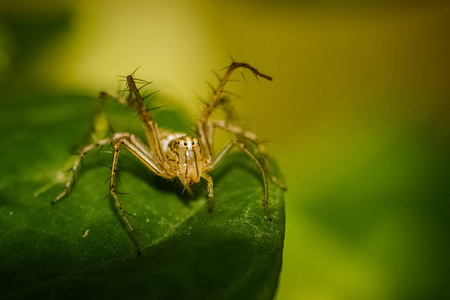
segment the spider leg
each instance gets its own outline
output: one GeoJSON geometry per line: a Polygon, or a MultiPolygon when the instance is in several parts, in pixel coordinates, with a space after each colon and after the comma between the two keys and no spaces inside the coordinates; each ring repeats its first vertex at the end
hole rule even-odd
{"type": "Polygon", "coordinates": [[[132,239],[138,255],[140,254],[140,249],[138,241],[136,237],[136,232],[133,228],[127,217],[127,213],[123,208],[119,200],[116,184],[117,173],[117,169],[121,145],[123,146],[131,153],[135,156],[146,166],[157,175],[166,178],[172,178],[177,176],[173,174],[167,173],[159,163],[153,159],[149,150],[137,137],[128,133],[116,133],[108,139],[101,140],[95,144],[88,145],[81,150],[80,153],[70,171],[71,172],[63,190],[51,203],[54,204],[69,193],[74,183],[77,171],[84,156],[93,150],[97,149],[102,146],[111,143],[113,148],[113,159],[112,163],[109,189],[114,202],[115,207],[118,212],[120,217],[132,239]]]}
{"type": "Polygon", "coordinates": [[[216,168],[223,160],[225,156],[231,149],[234,145],[234,142],[229,142],[219,153],[215,159],[209,166],[201,175],[208,183],[207,190],[208,188],[208,201],[207,203],[209,212],[213,211],[214,203],[214,196],[213,181],[212,177],[207,174],[206,172],[208,172],[216,168]]]}
{"type": "Polygon", "coordinates": [[[264,168],[261,164],[259,160],[246,148],[244,144],[240,143],[236,143],[235,145],[241,150],[247,154],[257,165],[261,172],[263,181],[264,189],[264,197],[263,204],[266,211],[267,217],[270,222],[272,218],[270,213],[268,199],[268,186],[265,169],[264,168]]]}
{"type": "MultiPolygon", "coordinates": [[[[210,169],[217,167],[223,160],[226,154],[231,150],[233,146],[235,146],[242,151],[248,155],[256,164],[261,172],[262,177],[263,181],[264,191],[264,198],[263,203],[266,213],[267,217],[270,222],[271,218],[272,220],[269,208],[268,197],[268,188],[267,177],[265,169],[261,163],[256,157],[256,156],[247,149],[244,144],[235,141],[231,141],[220,151],[216,159],[211,166],[210,169]]],[[[213,191],[212,180],[206,173],[202,176],[208,180],[208,189],[209,193],[208,197],[212,199],[214,196],[213,191]],[[206,174],[207,177],[203,176],[206,174]]],[[[212,200],[210,200],[211,203],[212,204],[212,200]]],[[[210,211],[212,209],[212,205],[211,207],[210,211]]]]}
{"type": "Polygon", "coordinates": [[[202,173],[202,175],[201,175],[208,183],[207,187],[208,191],[208,200],[207,202],[208,210],[210,213],[213,209],[214,205],[214,197],[213,180],[211,176],[210,176],[206,173],[202,173]]]}
{"type": "Polygon", "coordinates": [[[122,140],[118,138],[115,142],[113,146],[113,160],[111,168],[110,185],[109,187],[111,196],[112,196],[116,210],[119,214],[120,217],[132,239],[138,256],[141,254],[139,243],[136,236],[137,232],[135,231],[127,217],[127,212],[123,208],[119,200],[118,196],[118,192],[116,186],[116,177],[118,160],[119,158],[120,148],[122,144],[122,140]]]}
{"type": "Polygon", "coordinates": [[[229,124],[223,121],[217,121],[215,122],[211,122],[211,126],[230,132],[245,140],[252,142],[256,147],[256,148],[263,160],[265,169],[267,172],[271,180],[278,186],[285,191],[287,189],[285,184],[274,175],[272,169],[269,157],[266,153],[264,147],[261,142],[256,135],[237,126],[229,124]]]}
{"type": "Polygon", "coordinates": [[[116,178],[117,168],[121,146],[125,146],[126,149],[140,160],[145,165],[156,174],[165,178],[171,178],[176,177],[176,174],[169,174],[154,160],[145,145],[133,135],[129,135],[124,137],[116,139],[113,146],[113,161],[111,169],[110,184],[110,193],[113,198],[116,209],[119,213],[120,217],[132,239],[138,255],[141,253],[139,243],[137,239],[137,234],[127,217],[127,212],[123,208],[119,200],[116,184],[116,178]]]}
{"type": "Polygon", "coordinates": [[[101,91],[99,95],[99,102],[98,106],[101,107],[103,106],[106,99],[109,98],[116,100],[116,101],[125,106],[128,106],[130,101],[130,99],[128,99],[128,100],[123,97],[118,95],[114,95],[108,92],[101,91]]]}
{"type": "Polygon", "coordinates": [[[210,99],[203,111],[200,118],[198,125],[200,139],[203,149],[204,157],[211,159],[212,154],[213,150],[213,142],[209,133],[211,132],[210,124],[208,121],[210,116],[213,112],[215,108],[219,105],[221,97],[224,92],[224,88],[229,81],[232,74],[235,70],[241,68],[245,68],[251,71],[256,78],[260,77],[270,81],[273,79],[269,76],[261,73],[255,68],[245,63],[232,62],[227,68],[225,75],[220,79],[217,88],[213,89],[213,94],[210,99]]]}
{"type": "Polygon", "coordinates": [[[144,102],[144,97],[140,94],[140,90],[142,87],[137,87],[136,82],[141,83],[145,86],[151,83],[139,79],[135,79],[133,74],[126,76],[127,87],[128,95],[127,99],[120,96],[115,96],[106,92],[100,92],[100,102],[109,97],[117,101],[127,107],[132,107],[137,113],[142,121],[148,144],[153,157],[156,157],[159,162],[165,165],[165,159],[160,141],[158,126],[153,120],[144,102]]]}
{"type": "Polygon", "coordinates": [[[105,137],[108,129],[109,124],[107,120],[104,115],[102,115],[106,100],[109,98],[115,100],[124,106],[128,106],[131,101],[131,95],[130,93],[127,100],[122,96],[112,94],[108,92],[103,91],[99,93],[97,102],[95,107],[93,111],[93,115],[90,129],[82,139],[80,144],[83,145],[93,143],[105,137]]]}
{"type": "Polygon", "coordinates": [[[127,133],[117,133],[110,138],[101,140],[94,144],[89,145],[82,148],[79,155],[76,159],[74,164],[69,171],[70,173],[69,177],[62,192],[54,199],[52,200],[51,204],[54,205],[58,201],[69,193],[75,181],[76,175],[83,158],[91,151],[97,149],[102,146],[111,143],[111,140],[119,139],[130,135],[127,133]]]}
{"type": "Polygon", "coordinates": [[[228,152],[230,151],[235,144],[235,142],[234,141],[230,141],[230,142],[226,144],[224,148],[218,153],[215,159],[212,163],[207,170],[208,171],[214,170],[218,165],[220,165],[223,160],[228,152]]]}
{"type": "MultiPolygon", "coordinates": [[[[126,79],[130,94],[134,96],[134,100],[136,103],[135,109],[140,117],[143,124],[146,137],[150,150],[153,154],[154,158],[155,156],[161,164],[167,164],[164,156],[160,138],[157,124],[154,122],[146,106],[145,105],[144,100],[140,93],[139,89],[136,85],[135,81],[137,80],[132,75],[127,75],[126,79]]],[[[145,83],[148,84],[148,82],[145,83]]]]}
{"type": "Polygon", "coordinates": [[[106,118],[102,113],[105,104],[105,100],[109,97],[121,102],[121,99],[105,92],[101,92],[97,100],[96,106],[93,111],[92,122],[91,120],[90,128],[80,142],[80,145],[87,145],[95,142],[105,137],[108,129],[109,124],[106,118]]]}
{"type": "Polygon", "coordinates": [[[143,164],[157,175],[166,178],[171,178],[176,177],[176,174],[171,174],[167,173],[165,169],[153,158],[152,154],[149,150],[138,138],[133,135],[128,135],[130,136],[120,139],[121,143],[126,147],[128,151],[141,161],[143,164]]]}

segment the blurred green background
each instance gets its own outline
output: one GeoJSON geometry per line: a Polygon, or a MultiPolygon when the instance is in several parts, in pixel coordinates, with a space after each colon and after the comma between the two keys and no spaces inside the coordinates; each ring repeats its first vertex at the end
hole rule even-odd
{"type": "MultiPolygon", "coordinates": [[[[3,89],[96,95],[100,90],[118,90],[116,75],[126,75],[140,65],[139,78],[150,79],[165,98],[175,101],[194,118],[200,113],[197,95],[207,98],[209,91],[203,81],[215,79],[210,70],[218,70],[230,63],[229,54],[237,61],[249,62],[275,78],[272,83],[247,78],[248,84],[235,84],[230,88],[244,98],[235,102],[241,118],[248,120],[252,130],[268,142],[266,148],[279,164],[289,188],[286,197],[287,227],[283,267],[277,299],[450,299],[449,255],[450,135],[449,70],[450,4],[444,1],[341,1],[205,1],[28,1],[0,4],[0,83],[3,89]]],[[[0,97],[2,102],[14,101],[0,97]]]]}

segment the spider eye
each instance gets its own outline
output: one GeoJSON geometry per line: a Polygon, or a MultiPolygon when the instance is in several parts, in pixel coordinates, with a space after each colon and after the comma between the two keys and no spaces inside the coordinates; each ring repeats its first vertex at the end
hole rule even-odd
{"type": "Polygon", "coordinates": [[[187,142],[184,142],[184,146],[187,146],[187,142]]]}
{"type": "Polygon", "coordinates": [[[192,145],[194,145],[194,142],[192,142],[192,145]]]}

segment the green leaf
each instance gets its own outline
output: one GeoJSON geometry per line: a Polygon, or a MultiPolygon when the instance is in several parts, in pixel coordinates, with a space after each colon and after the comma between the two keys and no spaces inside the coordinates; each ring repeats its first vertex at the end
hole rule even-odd
{"type": "MultiPolygon", "coordinates": [[[[263,187],[259,172],[252,161],[242,153],[231,154],[219,168],[211,173],[215,184],[216,200],[213,212],[209,214],[206,207],[206,184],[201,182],[194,190],[194,199],[182,194],[183,189],[178,180],[165,180],[156,176],[125,151],[121,163],[124,170],[120,174],[119,191],[127,194],[119,195],[125,210],[135,216],[130,219],[137,232],[142,249],[142,256],[137,258],[131,239],[113,209],[106,182],[110,171],[99,164],[110,165],[111,155],[103,150],[89,155],[70,195],[53,207],[49,202],[62,190],[63,184],[50,185],[70,156],[69,149],[73,148],[88,130],[95,99],[77,96],[49,96],[5,91],[0,107],[0,130],[3,142],[1,149],[0,214],[0,298],[131,299],[273,299],[276,290],[281,266],[285,221],[283,192],[273,184],[269,185],[270,204],[273,220],[268,222],[262,203],[263,187]],[[36,190],[42,192],[35,197],[36,190]]],[[[158,123],[180,130],[180,114],[172,111],[156,110],[158,123]]],[[[136,130],[136,126],[125,124],[125,128],[136,130]]]]}

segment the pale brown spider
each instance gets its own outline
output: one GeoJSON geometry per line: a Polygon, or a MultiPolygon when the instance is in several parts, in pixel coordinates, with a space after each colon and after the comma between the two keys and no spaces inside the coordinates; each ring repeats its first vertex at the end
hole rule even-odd
{"type": "Polygon", "coordinates": [[[268,201],[268,177],[281,188],[285,189],[284,184],[277,180],[270,170],[268,158],[261,143],[254,134],[224,121],[209,121],[209,117],[220,104],[225,87],[235,69],[242,68],[250,70],[256,78],[260,77],[272,81],[271,77],[261,73],[253,67],[245,63],[232,62],[226,69],[226,74],[222,77],[218,76],[219,82],[217,88],[213,89],[213,94],[204,109],[198,122],[198,138],[181,133],[172,133],[158,128],[145,105],[144,100],[136,83],[146,85],[150,83],[134,78],[134,73],[126,77],[128,98],[116,97],[101,92],[101,98],[108,96],[127,106],[136,110],[143,124],[148,145],[145,144],[134,135],[130,133],[116,133],[108,138],[100,140],[96,143],[88,145],[82,148],[72,168],[64,189],[52,202],[52,205],[68,194],[74,184],[76,173],[84,156],[91,151],[108,144],[112,144],[113,154],[109,187],[116,209],[132,239],[138,255],[140,254],[140,247],[134,230],[119,200],[116,184],[116,177],[118,169],[119,152],[123,146],[143,163],[148,168],[159,176],[170,179],[178,177],[186,190],[192,195],[190,185],[198,183],[202,177],[207,181],[208,199],[208,209],[211,213],[213,207],[214,197],[213,180],[208,173],[217,167],[232,148],[236,147],[244,152],[255,162],[262,174],[264,189],[264,195],[263,204],[269,221],[271,217],[268,201]],[[223,149],[216,155],[214,155],[214,134],[216,127],[235,135],[236,139],[227,143],[223,149]],[[254,144],[249,149],[246,144],[254,144]]]}

